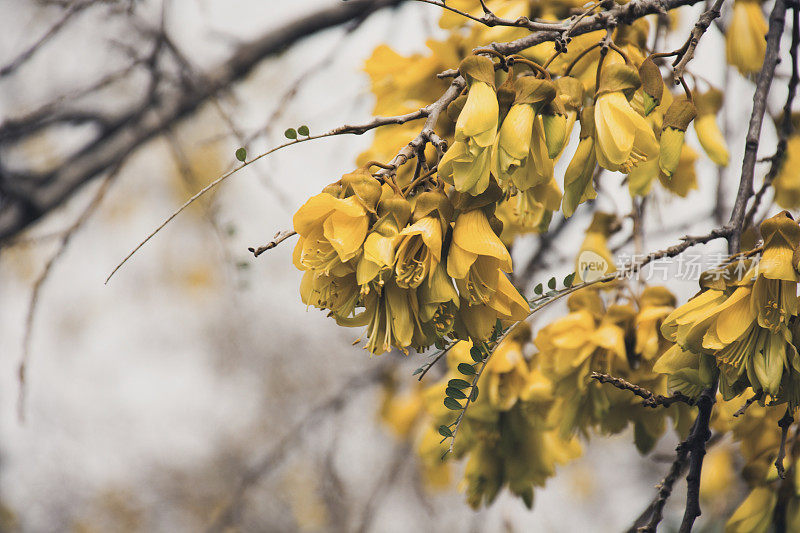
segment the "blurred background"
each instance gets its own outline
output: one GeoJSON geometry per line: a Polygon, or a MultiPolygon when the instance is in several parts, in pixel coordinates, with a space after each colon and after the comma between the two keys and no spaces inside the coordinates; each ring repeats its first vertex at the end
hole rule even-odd
{"type": "MultiPolygon", "coordinates": [[[[291,227],[291,215],[307,198],[354,167],[355,158],[371,144],[372,133],[300,143],[249,166],[181,214],[104,285],[113,267],[170,213],[211,180],[237,164],[233,152],[244,145],[252,157],[283,141],[283,130],[307,124],[312,133],[369,119],[374,101],[362,66],[377,45],[385,42],[400,53],[425,52],[425,39],[442,36],[436,7],[417,2],[205,0],[101,1],[3,0],[0,13],[0,176],[31,176],[5,188],[0,223],[4,245],[0,251],[0,531],[617,531],[626,529],[650,501],[671,460],[676,438],[667,435],[649,457],[638,456],[629,433],[592,440],[581,458],[564,467],[536,495],[532,512],[520,500],[503,495],[488,510],[472,511],[455,485],[434,492],[424,488],[412,448],[378,421],[383,385],[389,372],[406,388],[423,356],[392,353],[375,358],[352,344],[361,331],[343,329],[299,301],[300,273],[291,265],[292,240],[255,258],[246,249],[268,242],[277,231],[291,227]],[[35,195],[39,210],[16,200],[18,191],[35,195]]],[[[719,175],[707,161],[698,163],[699,189],[683,200],[661,195],[648,213],[648,250],[674,243],[676,236],[710,229],[719,175]]],[[[591,214],[581,214],[556,243],[538,281],[568,273],[591,214]]],[[[726,77],[723,38],[715,30],[705,35],[696,60],[705,77],[722,86],[726,77]]],[[[744,138],[730,147],[733,163],[720,191],[732,199],[744,138]]],[[[626,210],[631,200],[623,186],[603,192],[597,204],[626,210]]],[[[733,500],[704,507],[704,527],[716,530],[715,511],[729,512],[741,499],[734,486],[733,500]]],[[[727,85],[727,97],[749,102],[753,85],[738,77],[727,85]]],[[[538,246],[538,236],[527,236],[514,249],[514,260],[525,261],[538,246]]],[[[725,120],[732,132],[746,123],[749,106],[733,106],[725,120]]],[[[696,280],[675,280],[668,285],[683,299],[696,291],[696,280]]],[[[681,23],[688,29],[703,6],[681,9],[681,23]]],[[[667,523],[681,510],[684,487],[679,484],[667,523]]],[[[763,144],[774,143],[774,133],[765,128],[763,144]]],[[[549,317],[563,313],[564,307],[552,306],[549,317]]]]}

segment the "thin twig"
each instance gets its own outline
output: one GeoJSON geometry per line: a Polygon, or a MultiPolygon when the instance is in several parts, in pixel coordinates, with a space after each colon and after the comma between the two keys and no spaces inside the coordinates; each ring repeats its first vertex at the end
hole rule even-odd
{"type": "Polygon", "coordinates": [[[700,39],[712,22],[720,16],[722,6],[725,0],[716,0],[711,8],[706,11],[699,17],[692,30],[689,38],[684,46],[684,50],[682,54],[677,57],[673,63],[673,81],[677,85],[683,76],[687,65],[694,57],[694,53],[700,39]]]}
{"type": "Polygon", "coordinates": [[[284,230],[276,233],[272,241],[264,245],[257,248],[249,247],[248,249],[256,258],[264,252],[273,248],[285,240],[297,234],[297,232],[293,230],[284,230]]]}
{"type": "Polygon", "coordinates": [[[51,39],[76,15],[94,3],[96,3],[92,0],[77,2],[69,6],[59,19],[40,37],[32,44],[7,64],[0,68],[0,78],[10,75],[20,67],[27,61],[51,39]]]}
{"type": "Polygon", "coordinates": [[[676,403],[685,403],[690,406],[695,404],[693,400],[679,392],[675,392],[670,396],[657,395],[647,389],[629,382],[621,378],[598,372],[592,372],[590,377],[601,383],[606,383],[622,390],[627,390],[643,399],[642,406],[654,408],[661,406],[668,407],[676,403]]]}

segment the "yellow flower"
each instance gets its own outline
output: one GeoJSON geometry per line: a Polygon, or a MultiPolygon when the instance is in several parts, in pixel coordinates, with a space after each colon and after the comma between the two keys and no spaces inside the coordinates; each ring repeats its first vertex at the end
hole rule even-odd
{"type": "Polygon", "coordinates": [[[691,121],[693,121],[697,113],[695,105],[688,99],[678,99],[671,104],[664,116],[660,140],[659,166],[664,175],[671,176],[679,164],[686,129],[691,121]]]}
{"type": "MultiPolygon", "coordinates": [[[[695,163],[698,158],[697,152],[688,145],[684,143],[682,146],[679,161],[676,169],[671,177],[667,177],[659,173],[659,181],[664,187],[673,193],[681,197],[686,197],[690,191],[698,188],[696,171],[695,170],[695,163]]],[[[633,175],[637,168],[631,175],[633,175]]]]}
{"type": "Polygon", "coordinates": [[[301,299],[304,304],[322,309],[330,309],[336,316],[344,318],[351,316],[357,304],[359,295],[359,286],[356,281],[355,275],[351,273],[341,277],[328,275],[309,270],[305,272],[301,281],[300,289],[301,299]]]}
{"type": "Polygon", "coordinates": [[[625,92],[630,92],[638,86],[638,77],[633,69],[624,65],[610,65],[603,68],[600,86],[594,112],[597,145],[596,150],[597,162],[604,168],[614,171],[628,172],[640,163],[646,161],[658,153],[658,146],[652,129],[644,117],[635,111],[631,106],[625,92]]]}
{"type": "Polygon", "coordinates": [[[420,320],[424,323],[432,323],[436,336],[442,337],[451,331],[454,325],[456,310],[459,306],[460,300],[452,281],[447,275],[443,263],[439,263],[419,289],[418,294],[420,313],[420,320]]]}
{"type": "Polygon", "coordinates": [[[768,28],[760,3],[755,0],[735,0],[732,19],[726,34],[726,54],[728,63],[735,66],[744,75],[755,73],[760,70],[764,60],[766,49],[766,42],[765,38],[768,28]]]}
{"type": "Polygon", "coordinates": [[[458,216],[454,225],[452,241],[447,260],[447,272],[455,280],[460,294],[472,304],[485,304],[494,309],[501,317],[519,321],[526,317],[529,310],[527,302],[520,295],[502,272],[512,272],[512,263],[510,255],[502,242],[492,229],[482,209],[473,209],[458,216]]]}
{"type": "Polygon", "coordinates": [[[403,229],[400,233],[395,269],[397,285],[402,288],[417,288],[437,267],[441,259],[441,252],[443,235],[441,222],[437,217],[428,215],[422,218],[410,226],[403,229]]]}
{"type": "Polygon", "coordinates": [[[350,320],[337,319],[338,324],[351,327],[366,325],[369,339],[366,346],[367,350],[376,355],[381,354],[395,347],[402,351],[407,353],[407,347],[413,345],[415,337],[421,339],[421,328],[418,320],[419,308],[415,291],[400,288],[392,281],[388,281],[379,295],[375,290],[365,296],[364,311],[350,320]]]}
{"type": "Polygon", "coordinates": [[[563,212],[565,217],[570,217],[574,212],[577,206],[589,199],[593,199],[597,196],[592,183],[592,179],[597,163],[595,148],[594,106],[586,106],[581,113],[581,122],[580,140],[577,149],[565,172],[564,181],[564,192],[563,212]]]}
{"type": "Polygon", "coordinates": [[[618,92],[611,92],[599,97],[595,106],[595,120],[597,135],[597,143],[596,154],[598,163],[604,168],[614,171],[630,172],[632,168],[654,156],[658,151],[655,137],[652,130],[643,117],[634,111],[623,94],[618,92]]]}
{"type": "Polygon", "coordinates": [[[773,184],[775,191],[775,202],[781,207],[787,209],[794,209],[800,206],[800,135],[795,134],[790,136],[787,141],[787,146],[782,164],[773,184]]]}
{"type": "Polygon", "coordinates": [[[440,177],[447,182],[454,185],[456,190],[476,195],[485,191],[488,186],[491,167],[491,149],[497,134],[499,107],[494,87],[494,66],[490,59],[480,56],[469,56],[463,60],[459,68],[466,79],[469,87],[466,101],[457,119],[453,144],[444,155],[438,166],[440,177]]]}
{"type": "Polygon", "coordinates": [[[664,287],[655,286],[646,288],[642,293],[640,300],[640,309],[636,316],[635,322],[636,328],[636,352],[646,359],[652,359],[663,351],[665,342],[660,333],[660,325],[674,308],[676,302],[673,294],[664,287]]]}
{"type": "Polygon", "coordinates": [[[486,388],[490,404],[495,408],[501,411],[508,411],[515,405],[528,387],[529,371],[527,362],[522,352],[525,342],[530,340],[530,328],[523,323],[516,327],[513,333],[498,346],[484,369],[486,388]]]}
{"type": "Polygon", "coordinates": [[[384,195],[377,207],[378,219],[365,240],[363,247],[363,254],[359,260],[356,269],[357,280],[359,285],[366,285],[378,277],[378,285],[380,286],[384,283],[386,275],[390,272],[395,263],[395,252],[399,239],[400,230],[405,226],[411,214],[411,206],[407,200],[393,191],[390,186],[384,184],[384,195]],[[379,277],[379,273],[384,275],[379,277]]]}
{"type": "Polygon", "coordinates": [[[539,231],[546,231],[552,213],[558,210],[561,206],[562,194],[555,179],[552,177],[547,181],[516,195],[517,201],[513,212],[517,222],[524,227],[535,228],[539,231]]]}
{"type": "Polygon", "coordinates": [[[556,92],[555,85],[547,80],[525,77],[517,81],[515,86],[516,94],[515,103],[510,109],[497,135],[492,154],[492,165],[496,177],[507,189],[509,181],[519,190],[523,191],[546,181],[553,176],[553,163],[549,156],[542,120],[537,114],[543,106],[554,99],[556,92]]]}
{"type": "Polygon", "coordinates": [[[694,353],[705,353],[714,356],[721,371],[720,382],[721,392],[726,400],[742,393],[748,386],[757,392],[762,390],[780,402],[789,402],[791,407],[800,403],[800,358],[792,343],[793,335],[790,323],[798,314],[797,275],[792,264],[792,257],[800,239],[800,228],[785,211],[761,224],[761,233],[764,239],[763,257],[742,281],[726,280],[711,287],[706,279],[707,289],[669,315],[662,326],[664,335],[678,344],[682,350],[694,353]]]}
{"type": "Polygon", "coordinates": [[[310,198],[294,215],[294,229],[300,236],[296,246],[293,259],[296,267],[302,270],[312,269],[329,273],[342,271],[342,264],[354,258],[360,250],[365,239],[369,225],[368,211],[357,196],[340,199],[324,192],[310,198]]]}
{"type": "Polygon", "coordinates": [[[715,115],[710,114],[705,114],[699,116],[695,121],[694,127],[699,141],[703,149],[709,157],[715,164],[725,167],[729,161],[729,154],[726,142],[717,124],[715,115]]]}

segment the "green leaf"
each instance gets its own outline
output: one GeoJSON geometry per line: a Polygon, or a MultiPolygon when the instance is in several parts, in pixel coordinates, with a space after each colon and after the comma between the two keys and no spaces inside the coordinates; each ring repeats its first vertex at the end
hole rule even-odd
{"type": "Polygon", "coordinates": [[[500,319],[497,319],[494,328],[491,339],[492,341],[496,341],[501,335],[503,330],[502,323],[500,319]]]}
{"type": "Polygon", "coordinates": [[[298,128],[298,133],[302,136],[309,136],[309,129],[307,125],[303,125],[298,128]]]}
{"type": "Polygon", "coordinates": [[[235,152],[235,158],[241,162],[245,162],[247,158],[247,152],[245,148],[243,147],[239,147],[235,152]]]}
{"type": "Polygon", "coordinates": [[[464,380],[460,379],[452,379],[448,381],[448,387],[459,389],[464,389],[470,387],[471,385],[470,383],[464,380]]]}
{"type": "Polygon", "coordinates": [[[418,367],[412,374],[412,375],[416,375],[421,373],[424,369],[424,367],[418,367]]]}
{"type": "Polygon", "coordinates": [[[541,283],[538,283],[534,289],[534,293],[538,295],[541,295],[543,291],[543,287],[541,283]]]}
{"type": "Polygon", "coordinates": [[[297,132],[294,128],[290,128],[286,130],[284,134],[286,138],[291,139],[297,139],[297,132]]]}
{"type": "Polygon", "coordinates": [[[480,362],[484,360],[484,356],[483,352],[480,347],[476,346],[473,346],[470,350],[470,354],[471,358],[476,362],[480,362]]]}
{"type": "Polygon", "coordinates": [[[449,428],[449,427],[445,425],[441,425],[438,429],[439,434],[443,436],[444,437],[451,437],[453,436],[452,432],[449,428]]]}
{"type": "Polygon", "coordinates": [[[574,281],[575,276],[574,272],[565,277],[563,281],[564,286],[567,287],[571,287],[574,281]]]}
{"type": "Polygon", "coordinates": [[[553,290],[546,292],[545,296],[549,298],[552,297],[553,297],[559,294],[558,291],[554,290],[553,290]]]}
{"type": "Polygon", "coordinates": [[[476,372],[473,366],[469,364],[465,363],[460,363],[457,368],[459,372],[460,372],[465,375],[474,375],[477,373],[476,372]]]}
{"type": "Polygon", "coordinates": [[[468,396],[465,393],[460,390],[456,388],[448,387],[445,391],[446,395],[453,398],[458,399],[464,399],[468,396]]]}
{"type": "Polygon", "coordinates": [[[556,279],[557,278],[553,277],[547,282],[548,289],[549,288],[552,290],[556,288],[556,279]]]}
{"type": "Polygon", "coordinates": [[[470,400],[471,402],[475,402],[477,400],[479,392],[478,386],[477,385],[472,388],[472,390],[470,396],[470,400]]]}
{"type": "Polygon", "coordinates": [[[446,397],[444,400],[444,404],[448,409],[456,411],[460,410],[463,408],[461,404],[457,401],[454,399],[450,397],[446,397]]]}

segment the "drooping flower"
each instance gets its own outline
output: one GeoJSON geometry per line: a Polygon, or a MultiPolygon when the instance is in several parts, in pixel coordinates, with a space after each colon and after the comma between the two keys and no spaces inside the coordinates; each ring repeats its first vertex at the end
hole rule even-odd
{"type": "Polygon", "coordinates": [[[294,257],[295,266],[302,270],[312,270],[328,273],[345,273],[352,269],[344,264],[356,257],[366,237],[369,225],[368,211],[356,196],[340,199],[326,193],[320,193],[307,201],[294,215],[294,229],[300,236],[295,248],[294,257]]]}
{"type": "Polygon", "coordinates": [[[524,76],[515,83],[516,96],[514,104],[505,118],[495,141],[492,157],[492,166],[499,183],[507,188],[512,184],[519,190],[523,191],[548,180],[553,174],[553,164],[548,154],[542,120],[538,115],[544,106],[553,100],[556,94],[556,87],[551,81],[524,76]]]}
{"type": "Polygon", "coordinates": [[[458,215],[453,230],[453,236],[447,261],[447,272],[455,280],[460,294],[472,304],[485,304],[504,316],[514,320],[520,320],[526,317],[529,309],[527,303],[513,287],[502,272],[512,272],[512,262],[508,251],[492,229],[486,216],[482,209],[473,209],[458,215]]]}
{"type": "Polygon", "coordinates": [[[480,56],[469,56],[463,60],[459,68],[469,87],[467,98],[458,116],[454,137],[455,141],[442,158],[438,167],[439,176],[447,182],[455,186],[456,190],[476,195],[482,193],[488,187],[491,163],[491,149],[497,133],[499,109],[497,98],[494,88],[494,66],[490,59],[480,56]]]}
{"type": "Polygon", "coordinates": [[[430,216],[426,216],[401,231],[397,252],[396,277],[398,285],[403,288],[416,288],[435,271],[441,259],[441,252],[443,235],[441,226],[437,218],[430,216]]]}
{"type": "Polygon", "coordinates": [[[595,145],[594,106],[586,106],[581,113],[580,124],[581,122],[580,141],[576,151],[565,172],[564,183],[564,197],[562,209],[565,217],[571,217],[578,205],[590,199],[594,199],[596,195],[592,182],[592,178],[597,164],[595,145]]]}
{"type": "Polygon", "coordinates": [[[746,75],[755,73],[760,70],[764,60],[766,49],[766,42],[765,38],[768,28],[760,3],[756,0],[735,0],[731,22],[726,33],[726,54],[728,63],[737,67],[741,74],[746,75]]]}
{"type": "Polygon", "coordinates": [[[366,286],[375,279],[380,287],[395,264],[395,251],[400,238],[400,231],[407,223],[411,215],[411,205],[407,200],[392,190],[388,185],[384,185],[384,194],[377,207],[378,219],[366,237],[363,247],[363,254],[359,260],[356,269],[357,280],[359,285],[366,286]]]}
{"type": "Polygon", "coordinates": [[[604,168],[614,171],[628,172],[640,163],[646,161],[658,153],[658,146],[652,129],[645,119],[632,108],[629,101],[640,82],[636,71],[627,65],[613,64],[603,68],[594,113],[597,144],[596,153],[598,163],[604,168]]]}
{"type": "Polygon", "coordinates": [[[645,288],[640,298],[640,309],[636,316],[635,322],[636,330],[636,353],[641,355],[645,359],[651,360],[667,349],[669,343],[660,335],[660,326],[663,321],[674,309],[676,301],[674,295],[664,287],[653,286],[645,288]]]}
{"type": "Polygon", "coordinates": [[[792,119],[794,133],[790,135],[787,141],[785,153],[778,173],[773,182],[773,187],[775,191],[775,202],[781,207],[787,209],[794,209],[800,206],[800,133],[798,133],[800,124],[800,114],[793,114],[792,119]]]}
{"type": "Polygon", "coordinates": [[[659,174],[659,182],[669,191],[680,197],[686,197],[689,192],[698,188],[697,177],[695,169],[695,164],[698,158],[697,152],[687,144],[683,143],[677,167],[671,176],[667,177],[662,173],[659,174]]]}
{"type": "Polygon", "coordinates": [[[719,166],[727,166],[729,159],[729,153],[725,139],[716,121],[716,115],[722,107],[722,92],[714,88],[710,88],[707,92],[694,95],[698,115],[694,122],[694,127],[699,141],[703,149],[712,161],[719,166]]]}

